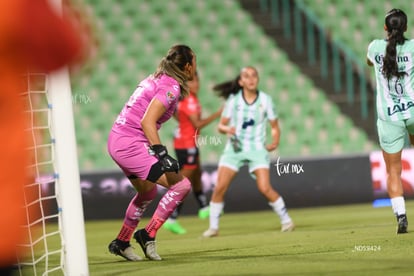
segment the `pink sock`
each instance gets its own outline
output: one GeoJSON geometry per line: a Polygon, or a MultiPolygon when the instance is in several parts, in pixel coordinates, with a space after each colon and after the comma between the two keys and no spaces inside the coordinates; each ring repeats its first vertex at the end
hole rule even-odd
{"type": "Polygon", "coordinates": [[[117,238],[122,241],[129,241],[143,214],[147,207],[156,196],[157,194],[157,187],[158,186],[154,185],[153,189],[145,193],[137,193],[130,203],[126,211],[124,220],[123,225],[119,234],[117,238]]]}
{"type": "Polygon", "coordinates": [[[148,224],[145,229],[148,233],[151,238],[155,238],[158,229],[162,226],[165,221],[172,213],[175,209],[184,199],[188,194],[191,189],[191,185],[190,181],[186,178],[172,186],[165,194],[161,199],[157,207],[151,220],[148,224]]]}

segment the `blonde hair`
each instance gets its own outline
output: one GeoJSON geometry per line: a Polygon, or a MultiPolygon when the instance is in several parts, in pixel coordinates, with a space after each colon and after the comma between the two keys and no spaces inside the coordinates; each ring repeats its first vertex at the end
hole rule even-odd
{"type": "Polygon", "coordinates": [[[189,90],[187,83],[189,77],[185,71],[185,66],[188,64],[192,65],[192,62],[194,57],[194,53],[191,48],[185,45],[175,45],[170,48],[166,56],[162,58],[161,62],[159,64],[157,69],[154,74],[155,78],[162,74],[166,74],[174,78],[180,84],[181,94],[184,97],[188,96],[189,90]]]}

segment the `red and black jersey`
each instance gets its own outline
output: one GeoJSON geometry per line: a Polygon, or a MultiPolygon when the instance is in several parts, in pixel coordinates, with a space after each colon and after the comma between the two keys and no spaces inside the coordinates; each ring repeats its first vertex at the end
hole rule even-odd
{"type": "Polygon", "coordinates": [[[196,147],[196,139],[199,132],[193,125],[189,117],[195,114],[199,118],[201,115],[201,106],[198,99],[196,94],[190,92],[190,95],[178,103],[176,115],[178,122],[178,128],[175,135],[174,142],[174,148],[179,149],[184,149],[189,148],[196,147]]]}

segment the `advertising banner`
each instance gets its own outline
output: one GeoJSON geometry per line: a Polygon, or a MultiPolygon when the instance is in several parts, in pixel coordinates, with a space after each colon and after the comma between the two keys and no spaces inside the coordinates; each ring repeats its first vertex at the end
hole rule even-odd
{"type": "MultiPolygon", "coordinates": [[[[387,192],[387,175],[385,163],[381,151],[377,151],[370,154],[370,158],[372,173],[373,190],[375,198],[383,198],[388,197],[387,192]]],[[[402,153],[402,170],[401,179],[403,187],[404,193],[405,198],[414,198],[414,149],[404,149],[402,153]]]]}
{"type": "MultiPolygon", "coordinates": [[[[279,158],[270,165],[270,180],[273,187],[283,196],[288,208],[369,202],[373,200],[373,196],[370,161],[368,156],[351,156],[351,157],[311,159],[298,161],[279,158]]],[[[126,209],[135,192],[128,180],[119,170],[113,171],[81,173],[81,182],[85,213],[85,219],[100,219],[123,218],[126,209]]],[[[225,212],[235,212],[265,210],[270,210],[267,200],[259,192],[255,180],[249,172],[248,166],[243,166],[230,185],[225,200],[225,212]]],[[[217,176],[217,165],[204,165],[202,178],[203,188],[209,198],[216,182],[217,176]]],[[[183,215],[189,214],[193,215],[197,214],[198,207],[191,192],[184,202],[182,210],[183,215]]],[[[165,191],[163,187],[158,186],[158,196],[150,205],[146,214],[151,213],[165,191]]]]}

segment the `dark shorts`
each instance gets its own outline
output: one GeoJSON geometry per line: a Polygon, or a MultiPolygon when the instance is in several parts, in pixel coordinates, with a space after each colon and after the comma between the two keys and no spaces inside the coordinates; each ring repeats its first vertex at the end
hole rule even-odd
{"type": "Polygon", "coordinates": [[[194,147],[195,148],[181,149],[175,149],[176,156],[181,168],[190,169],[194,169],[198,167],[199,165],[199,152],[198,148],[194,147]]]}

